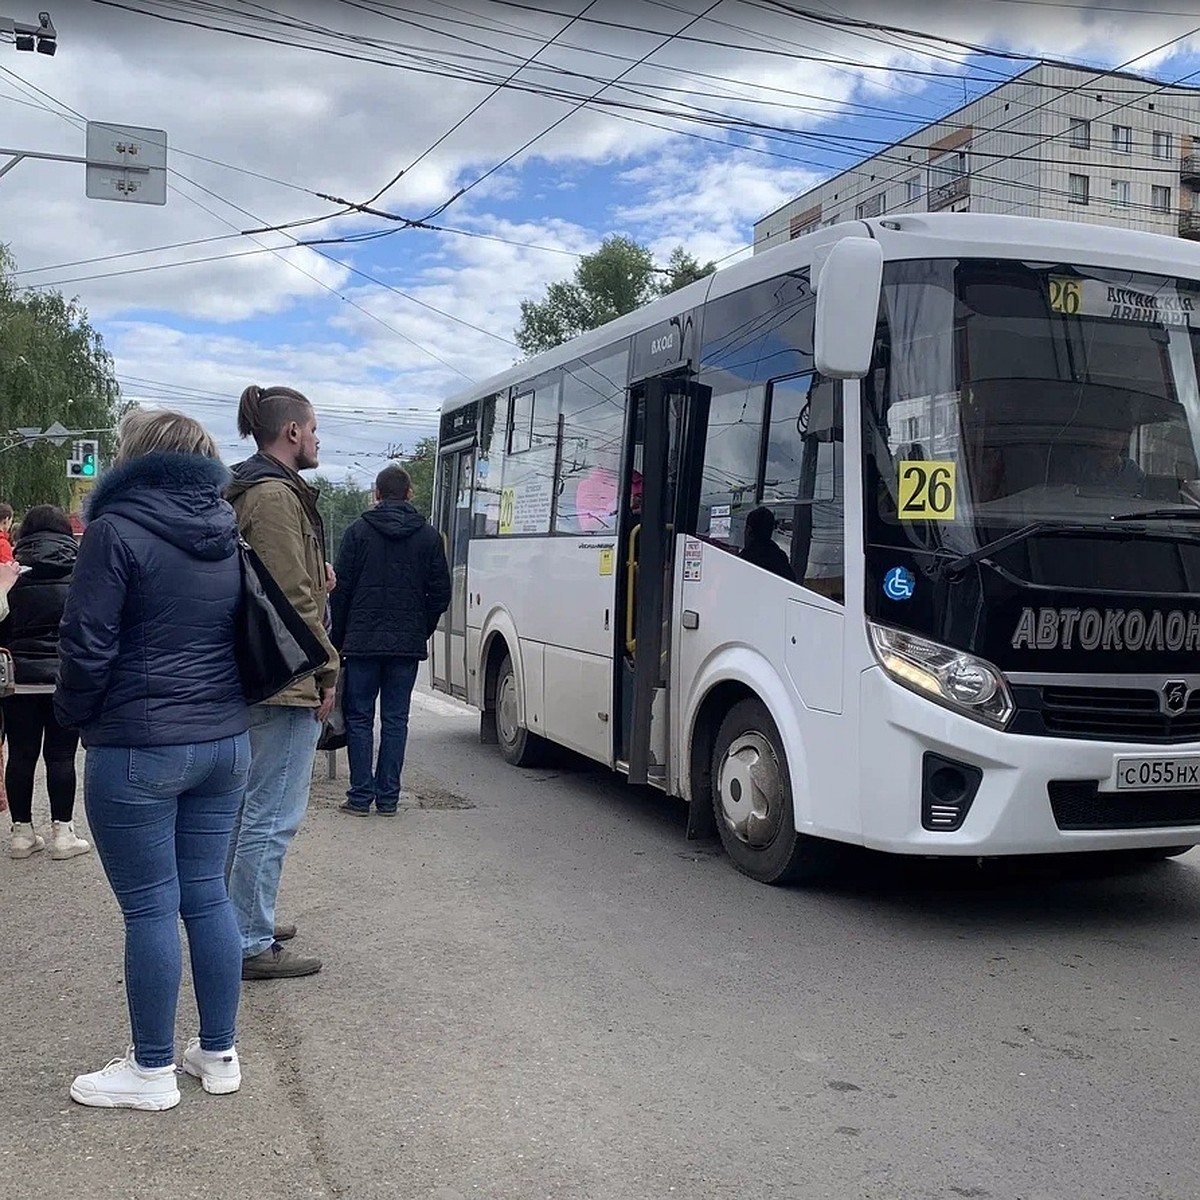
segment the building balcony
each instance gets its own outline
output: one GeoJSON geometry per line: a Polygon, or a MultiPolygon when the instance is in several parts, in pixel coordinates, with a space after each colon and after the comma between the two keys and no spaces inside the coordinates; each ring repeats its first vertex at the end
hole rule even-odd
{"type": "Polygon", "coordinates": [[[1183,182],[1200,186],[1200,154],[1185,155],[1181,160],[1180,177],[1183,182]]]}
{"type": "Polygon", "coordinates": [[[931,188],[928,193],[927,202],[928,211],[934,212],[945,208],[968,197],[970,193],[970,176],[965,174],[935,188],[931,188]]]}
{"type": "Polygon", "coordinates": [[[1200,211],[1184,211],[1179,214],[1179,222],[1178,231],[1180,237],[1196,240],[1200,240],[1200,211]]]}

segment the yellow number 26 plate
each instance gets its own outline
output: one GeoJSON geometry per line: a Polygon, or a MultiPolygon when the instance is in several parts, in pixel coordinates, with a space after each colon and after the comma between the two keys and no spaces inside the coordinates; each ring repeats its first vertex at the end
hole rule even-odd
{"type": "Polygon", "coordinates": [[[899,463],[898,514],[899,520],[922,520],[949,521],[955,519],[956,497],[956,463],[951,460],[904,460],[899,463]]]}

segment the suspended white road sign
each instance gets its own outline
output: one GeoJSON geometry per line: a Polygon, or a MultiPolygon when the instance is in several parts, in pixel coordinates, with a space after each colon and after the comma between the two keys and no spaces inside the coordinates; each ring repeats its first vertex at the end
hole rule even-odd
{"type": "Polygon", "coordinates": [[[89,121],[86,128],[86,195],[90,198],[150,204],[165,205],[167,197],[167,133],[161,130],[89,121]]]}

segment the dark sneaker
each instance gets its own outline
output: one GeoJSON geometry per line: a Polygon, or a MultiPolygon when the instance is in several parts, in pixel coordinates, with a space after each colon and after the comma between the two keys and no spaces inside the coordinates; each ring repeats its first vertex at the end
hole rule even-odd
{"type": "Polygon", "coordinates": [[[397,807],[386,808],[377,805],[377,810],[378,815],[388,817],[395,817],[398,813],[397,807]]]}
{"type": "Polygon", "coordinates": [[[355,816],[366,817],[370,815],[370,808],[358,806],[349,801],[345,801],[339,807],[339,811],[350,814],[355,816]]]}
{"type": "Polygon", "coordinates": [[[293,939],[297,933],[297,927],[295,923],[288,923],[284,924],[276,924],[274,928],[273,935],[276,942],[283,942],[293,939]]]}
{"type": "Polygon", "coordinates": [[[316,957],[299,954],[284,947],[277,941],[270,948],[256,956],[242,959],[242,980],[259,980],[302,977],[318,973],[322,968],[322,961],[316,957]]]}

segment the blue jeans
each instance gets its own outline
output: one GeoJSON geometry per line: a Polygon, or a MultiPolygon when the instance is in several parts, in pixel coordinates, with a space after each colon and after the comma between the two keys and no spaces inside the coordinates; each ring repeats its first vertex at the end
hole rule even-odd
{"type": "Polygon", "coordinates": [[[203,1049],[221,1052],[233,1047],[241,981],[241,958],[237,925],[225,886],[224,868],[232,829],[241,804],[250,764],[250,739],[245,734],[212,742],[145,748],[95,746],[87,750],[84,783],[86,813],[101,861],[122,911],[126,929],[124,974],[136,1062],[149,1069],[173,1064],[176,1013],[182,966],[178,919],[185,921],[203,1049]]]}
{"type": "Polygon", "coordinates": [[[260,704],[252,707],[250,731],[251,765],[242,811],[235,824],[228,865],[229,894],[238,920],[243,957],[255,957],[274,944],[275,906],[286,852],[302,821],[307,808],[316,749],[321,729],[313,708],[260,704]]]}
{"type": "Polygon", "coordinates": [[[374,802],[380,811],[393,812],[398,807],[407,742],[411,697],[418,673],[419,659],[390,656],[350,656],[344,660],[345,679],[342,702],[345,721],[350,778],[347,800],[351,806],[365,810],[374,802]],[[375,711],[378,698],[381,711],[381,735],[377,762],[373,768],[375,711]]]}

